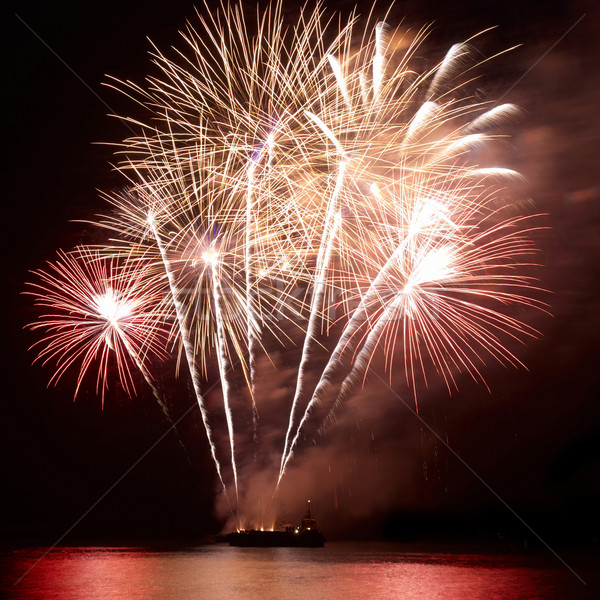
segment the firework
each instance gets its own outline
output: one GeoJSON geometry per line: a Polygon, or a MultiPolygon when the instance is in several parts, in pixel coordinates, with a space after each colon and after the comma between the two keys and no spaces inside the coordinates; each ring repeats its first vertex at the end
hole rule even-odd
{"type": "Polygon", "coordinates": [[[114,348],[120,377],[128,391],[132,386],[125,358],[132,357],[146,378],[145,360],[167,336],[176,337],[188,366],[217,472],[226,495],[231,481],[239,508],[242,486],[237,453],[250,421],[255,452],[260,445],[260,399],[256,398],[257,356],[269,356],[273,346],[301,348],[293,397],[282,408],[281,456],[272,486],[276,491],[303,436],[310,438],[364,381],[375,356],[381,349],[389,374],[399,361],[417,401],[417,385],[436,371],[451,390],[461,370],[485,384],[482,367],[489,358],[513,365],[520,363],[510,344],[538,334],[511,313],[513,307],[545,308],[537,298],[536,283],[526,273],[535,249],[529,238],[536,221],[514,213],[510,190],[523,184],[517,172],[496,165],[476,164],[480,150],[498,137],[496,131],[519,112],[514,105],[477,104],[469,96],[460,74],[477,68],[470,41],[452,47],[436,66],[420,74],[410,67],[413,54],[425,38],[425,31],[409,34],[378,23],[357,35],[356,15],[336,30],[320,6],[313,11],[304,10],[294,27],[286,28],[277,2],[252,24],[247,24],[241,7],[229,6],[182,34],[186,47],[171,59],[155,49],[154,60],[160,72],[144,86],[114,81],[110,84],[136,99],[148,117],[129,121],[141,132],[123,142],[117,151],[128,191],[105,195],[113,210],[94,221],[111,234],[100,254],[61,255],[61,265],[36,288],[37,303],[64,311],[65,317],[44,316],[31,327],[50,332],[41,342],[40,358],[57,360],[56,380],[75,362],[82,360],[77,390],[93,358],[100,358],[97,385],[105,390],[109,352],[114,348]],[[169,307],[139,312],[139,318],[105,312],[97,298],[115,301],[121,312],[130,305],[121,303],[130,265],[144,265],[145,294],[166,293],[169,307]],[[213,365],[220,376],[228,442],[226,451],[212,438],[211,419],[202,391],[213,365]],[[76,266],[82,274],[75,289],[86,291],[77,312],[56,290],[58,279],[76,266]],[[325,366],[314,363],[316,347],[331,348],[325,366]],[[320,370],[312,390],[306,374],[320,370]],[[164,323],[167,310],[175,312],[171,324],[164,323]],[[232,478],[221,468],[224,453],[232,478]],[[114,277],[116,281],[99,290],[98,285],[114,277]],[[141,327],[149,329],[143,340],[137,334],[141,327]]]}
{"type": "Polygon", "coordinates": [[[30,325],[30,329],[43,331],[43,336],[33,347],[38,350],[37,360],[47,363],[55,363],[56,369],[50,381],[56,383],[71,369],[79,368],[75,390],[76,397],[87,373],[96,365],[96,390],[100,392],[103,400],[112,365],[116,366],[119,381],[130,396],[135,390],[131,367],[132,362],[151,387],[166,414],[167,409],[159,394],[149,370],[150,361],[165,359],[168,334],[165,325],[168,317],[163,304],[163,282],[148,276],[148,263],[130,258],[105,258],[96,250],[86,247],[78,247],[71,253],[59,252],[57,261],[49,264],[47,269],[33,272],[38,282],[29,284],[29,294],[34,295],[36,305],[44,309],[38,320],[30,325]]]}

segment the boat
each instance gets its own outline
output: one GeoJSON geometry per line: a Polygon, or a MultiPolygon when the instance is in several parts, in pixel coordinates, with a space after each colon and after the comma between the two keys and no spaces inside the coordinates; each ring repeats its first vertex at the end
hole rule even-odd
{"type": "Polygon", "coordinates": [[[323,547],[326,540],[324,536],[319,530],[316,519],[311,514],[310,501],[309,501],[306,515],[301,520],[300,525],[294,528],[290,523],[284,523],[278,530],[258,530],[254,529],[240,530],[228,534],[224,537],[230,546],[245,547],[323,547]]]}

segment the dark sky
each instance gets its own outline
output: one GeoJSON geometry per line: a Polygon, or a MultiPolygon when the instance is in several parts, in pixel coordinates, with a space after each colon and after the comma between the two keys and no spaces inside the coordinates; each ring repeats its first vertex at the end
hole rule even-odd
{"type": "MultiPolygon", "coordinates": [[[[600,535],[597,507],[600,503],[600,318],[597,311],[600,273],[600,189],[597,160],[600,141],[598,57],[599,13],[593,2],[560,0],[545,3],[464,1],[449,9],[446,2],[397,1],[390,22],[435,26],[426,47],[439,57],[452,44],[490,25],[500,26],[488,36],[497,50],[522,42],[523,47],[499,61],[487,78],[493,93],[500,95],[523,76],[506,98],[525,108],[525,118],[514,133],[515,165],[529,180],[535,211],[547,213],[548,230],[540,238],[543,285],[550,290],[551,317],[537,316],[534,322],[544,336],[518,352],[529,371],[493,367],[487,372],[491,393],[466,380],[451,398],[436,384],[423,393],[420,417],[546,540],[567,538],[588,542],[600,535]],[[587,16],[542,59],[543,54],[586,12],[587,16]]],[[[103,206],[95,189],[113,189],[122,183],[109,167],[111,149],[94,142],[117,142],[129,133],[109,112],[131,113],[131,103],[101,85],[108,74],[141,82],[150,69],[147,36],[161,48],[178,44],[178,31],[193,14],[192,3],[174,0],[163,3],[105,2],[9,2],[4,8],[4,93],[9,101],[4,113],[5,151],[3,175],[4,309],[1,463],[3,505],[0,536],[56,539],[146,452],[168,427],[149,393],[133,400],[119,392],[111,393],[103,411],[91,388],[74,403],[69,382],[46,390],[50,370],[30,365],[33,355],[26,349],[35,339],[21,328],[35,317],[30,302],[21,295],[28,270],[41,267],[59,249],[90,240],[91,228],[71,221],[88,218],[103,206]]],[[[371,377],[369,392],[356,397],[327,437],[302,455],[294,471],[302,502],[309,493],[336,534],[354,530],[362,535],[454,534],[531,536],[508,510],[403,404],[390,396],[371,377]]],[[[72,536],[178,536],[220,529],[213,512],[216,483],[197,409],[183,419],[180,431],[188,456],[171,433],[147,454],[73,531],[72,536]]],[[[183,414],[194,401],[182,381],[171,399],[175,415],[183,414]]],[[[348,11],[349,2],[333,2],[328,6],[348,11]]],[[[394,385],[403,397],[410,399],[400,379],[394,385]]]]}

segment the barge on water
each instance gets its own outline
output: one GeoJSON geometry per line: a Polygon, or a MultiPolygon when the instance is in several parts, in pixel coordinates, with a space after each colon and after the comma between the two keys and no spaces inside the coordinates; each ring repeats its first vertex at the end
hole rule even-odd
{"type": "Polygon", "coordinates": [[[300,525],[294,528],[290,525],[286,524],[280,530],[241,530],[227,534],[224,539],[230,546],[247,547],[323,547],[325,542],[325,538],[318,528],[316,519],[312,518],[309,501],[306,515],[302,519],[300,525]]]}

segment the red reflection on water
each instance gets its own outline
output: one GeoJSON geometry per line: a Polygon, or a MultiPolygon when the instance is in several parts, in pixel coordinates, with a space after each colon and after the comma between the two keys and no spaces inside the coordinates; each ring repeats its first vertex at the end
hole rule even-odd
{"type": "Polygon", "coordinates": [[[323,549],[258,548],[240,549],[222,545],[206,546],[186,551],[153,552],[146,549],[90,548],[67,548],[54,550],[38,563],[17,586],[13,583],[44,554],[44,549],[13,552],[5,563],[1,592],[8,591],[11,598],[23,600],[128,600],[132,599],[219,600],[298,600],[348,600],[369,598],[376,600],[463,600],[572,599],[585,597],[586,589],[568,570],[522,556],[508,556],[429,553],[415,554],[375,546],[330,544],[323,549]]]}
{"type": "MultiPolygon", "coordinates": [[[[130,591],[135,590],[144,595],[137,597],[151,597],[155,587],[153,580],[156,574],[155,567],[147,555],[129,551],[124,552],[111,549],[64,548],[52,551],[36,565],[31,570],[18,585],[14,586],[15,598],[36,598],[41,600],[109,598],[117,600],[131,598],[130,591]],[[104,596],[104,591],[111,593],[104,596]]],[[[23,574],[32,566],[35,561],[22,561],[23,574]]]]}
{"type": "Polygon", "coordinates": [[[397,598],[405,600],[419,599],[436,600],[505,600],[511,598],[526,598],[530,600],[544,597],[540,584],[541,576],[537,576],[533,573],[524,573],[522,569],[497,569],[473,566],[467,567],[445,564],[408,562],[379,565],[374,569],[372,565],[350,564],[344,566],[342,577],[347,583],[347,594],[351,597],[356,597],[353,593],[358,585],[364,585],[365,580],[369,582],[368,598],[397,598]]]}

